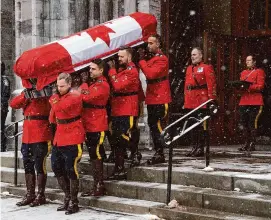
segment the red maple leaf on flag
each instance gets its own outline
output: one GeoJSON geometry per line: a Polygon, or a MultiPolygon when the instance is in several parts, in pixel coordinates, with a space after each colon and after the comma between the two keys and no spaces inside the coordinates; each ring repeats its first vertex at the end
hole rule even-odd
{"type": "Polygon", "coordinates": [[[88,30],[87,31],[87,32],[92,38],[94,42],[95,42],[97,38],[99,38],[105,42],[108,46],[109,48],[110,44],[110,40],[109,33],[117,33],[110,28],[104,25],[100,25],[98,26],[97,26],[88,30]]]}

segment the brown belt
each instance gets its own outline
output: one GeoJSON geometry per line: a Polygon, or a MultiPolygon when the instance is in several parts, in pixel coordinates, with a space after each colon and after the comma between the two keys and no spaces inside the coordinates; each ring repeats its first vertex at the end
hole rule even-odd
{"type": "Polygon", "coordinates": [[[30,115],[32,116],[24,116],[24,120],[48,120],[49,118],[49,116],[34,115],[30,115]]]}
{"type": "Polygon", "coordinates": [[[166,80],[169,78],[167,76],[163,76],[165,77],[161,77],[156,79],[148,79],[146,80],[147,84],[153,84],[161,82],[166,80]]]}
{"type": "Polygon", "coordinates": [[[80,116],[76,116],[76,117],[68,119],[56,119],[57,124],[68,124],[76,121],[80,119],[82,117],[80,116]]]}
{"type": "Polygon", "coordinates": [[[205,89],[206,88],[207,90],[207,84],[202,84],[204,85],[189,85],[187,86],[187,90],[192,90],[205,89]]]}
{"type": "Polygon", "coordinates": [[[119,93],[114,92],[113,95],[113,97],[124,96],[129,96],[138,95],[138,92],[133,92],[119,93]]]}
{"type": "Polygon", "coordinates": [[[100,109],[104,109],[107,107],[105,106],[99,105],[95,105],[83,102],[83,108],[87,108],[100,109]]]}

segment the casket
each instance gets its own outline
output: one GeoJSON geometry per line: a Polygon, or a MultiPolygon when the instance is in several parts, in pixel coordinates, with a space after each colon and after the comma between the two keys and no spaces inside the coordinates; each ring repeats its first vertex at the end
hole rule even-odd
{"type": "Polygon", "coordinates": [[[64,38],[38,47],[24,52],[17,60],[14,66],[14,71],[18,76],[22,78],[22,83],[25,88],[32,88],[32,86],[28,79],[33,78],[37,79],[36,89],[40,90],[56,80],[58,74],[64,72],[72,73],[85,67],[94,59],[107,57],[116,53],[121,46],[134,46],[143,43],[147,40],[149,36],[156,33],[157,22],[155,16],[145,13],[138,12],[115,19],[64,38]]]}

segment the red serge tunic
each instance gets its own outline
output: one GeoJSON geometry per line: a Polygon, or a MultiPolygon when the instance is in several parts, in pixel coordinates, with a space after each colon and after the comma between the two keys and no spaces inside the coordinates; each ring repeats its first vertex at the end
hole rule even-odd
{"type": "Polygon", "coordinates": [[[17,109],[23,108],[23,113],[25,118],[29,117],[30,116],[44,116],[44,118],[48,117],[48,119],[46,120],[33,120],[25,119],[23,125],[23,129],[22,142],[27,144],[30,143],[37,143],[52,140],[52,134],[50,129],[49,118],[50,109],[51,109],[48,99],[49,98],[44,98],[26,99],[23,92],[20,95],[16,97],[11,100],[10,105],[12,108],[17,109]]]}
{"type": "Polygon", "coordinates": [[[139,61],[139,65],[147,80],[147,88],[145,102],[147,105],[152,104],[163,104],[172,102],[171,98],[171,94],[168,76],[168,58],[160,52],[153,57],[149,60],[148,61],[142,60],[139,61]]]}
{"type": "Polygon", "coordinates": [[[261,93],[264,88],[265,76],[265,72],[261,69],[253,69],[251,70],[246,70],[242,71],[240,78],[240,80],[245,81],[251,82],[252,83],[246,91],[242,91],[242,94],[239,105],[241,106],[246,105],[264,105],[262,93],[261,93]]]}
{"type": "Polygon", "coordinates": [[[127,69],[124,70],[117,73],[116,69],[114,68],[110,69],[109,74],[111,82],[113,88],[113,92],[111,100],[111,116],[137,116],[138,114],[138,94],[140,86],[139,74],[138,71],[135,66],[133,62],[129,63],[127,69]]]}
{"type": "Polygon", "coordinates": [[[58,94],[54,94],[49,100],[52,107],[50,114],[50,123],[57,123],[57,127],[54,139],[54,146],[60,147],[70,145],[74,145],[83,143],[85,139],[85,132],[82,121],[81,117],[82,109],[82,97],[79,95],[71,93],[73,92],[69,92],[62,96],[58,94]],[[64,120],[74,119],[72,118],[80,118],[71,122],[62,124],[57,121],[64,120]]]}
{"type": "Polygon", "coordinates": [[[185,99],[184,104],[184,108],[189,109],[193,109],[197,107],[208,100],[209,99],[216,99],[216,79],[214,73],[213,66],[202,63],[199,63],[199,64],[195,66],[191,65],[187,67],[186,74],[184,90],[184,95],[185,99]],[[206,84],[206,88],[194,89],[190,89],[191,87],[196,86],[202,86],[206,84]]]}
{"type": "Polygon", "coordinates": [[[106,109],[106,105],[108,101],[110,92],[110,88],[108,83],[105,77],[102,76],[97,79],[92,83],[88,86],[88,84],[87,83],[83,83],[80,87],[83,101],[83,111],[82,115],[84,127],[86,132],[97,132],[104,131],[108,130],[108,118],[106,109]]]}

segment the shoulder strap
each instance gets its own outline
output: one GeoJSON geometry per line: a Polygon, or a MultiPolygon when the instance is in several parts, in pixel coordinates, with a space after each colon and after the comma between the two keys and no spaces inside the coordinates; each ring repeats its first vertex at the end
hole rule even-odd
{"type": "Polygon", "coordinates": [[[253,70],[248,74],[244,80],[245,82],[248,78],[256,69],[253,70]]]}
{"type": "Polygon", "coordinates": [[[199,85],[200,87],[200,85],[195,76],[194,71],[194,66],[192,66],[192,76],[194,80],[198,87],[199,85]]]}

